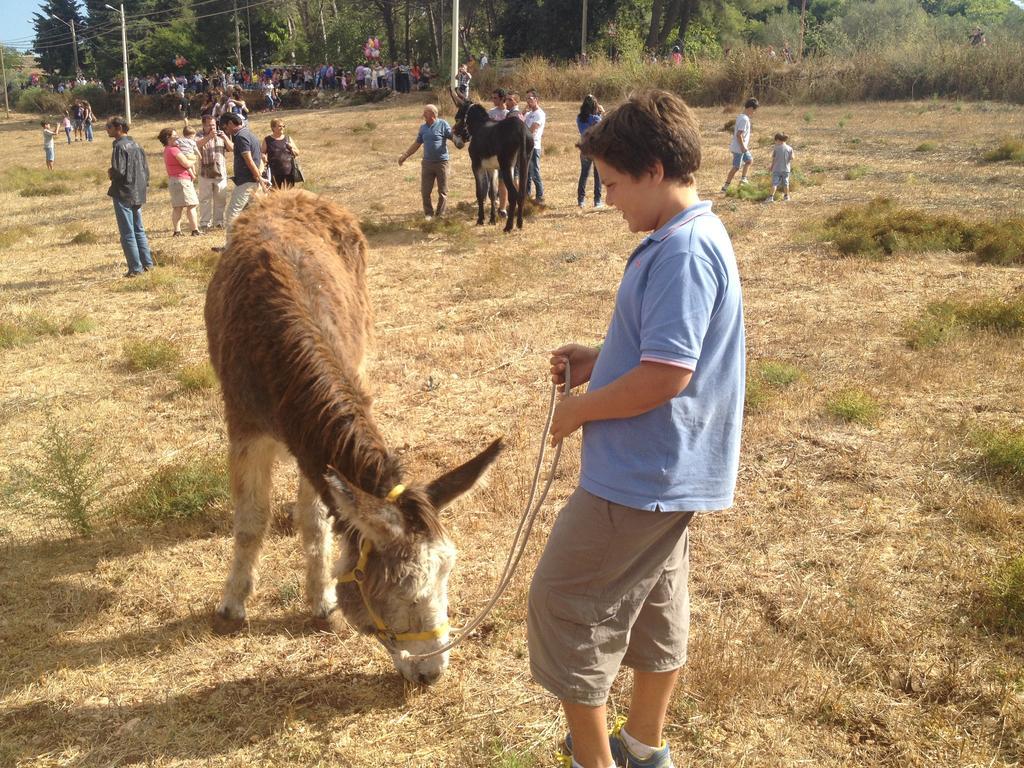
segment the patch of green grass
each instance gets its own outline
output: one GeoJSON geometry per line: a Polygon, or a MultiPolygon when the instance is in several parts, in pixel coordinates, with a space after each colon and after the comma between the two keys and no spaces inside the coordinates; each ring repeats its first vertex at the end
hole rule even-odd
{"type": "Polygon", "coordinates": [[[1024,163],[1024,139],[1006,138],[995,148],[983,154],[984,160],[989,162],[1010,161],[1017,163],[1024,163]]]}
{"type": "Polygon", "coordinates": [[[73,190],[69,183],[60,181],[49,181],[45,182],[33,183],[22,188],[19,195],[26,198],[56,196],[68,194],[73,190]]]}
{"type": "Polygon", "coordinates": [[[915,149],[916,152],[930,152],[934,151],[938,148],[938,144],[933,141],[924,141],[918,145],[915,149]]]}
{"type": "Polygon", "coordinates": [[[357,135],[367,133],[374,131],[377,127],[377,123],[373,121],[367,121],[362,125],[353,127],[352,132],[357,135]]]}
{"type": "Polygon", "coordinates": [[[973,249],[980,262],[1006,266],[1024,264],[1024,217],[1016,217],[977,225],[975,229],[976,236],[973,249]]]}
{"type": "Polygon", "coordinates": [[[799,368],[780,361],[764,360],[753,365],[748,369],[745,394],[745,405],[748,411],[755,411],[763,409],[778,393],[787,388],[800,379],[803,375],[799,368]]]}
{"type": "Polygon", "coordinates": [[[30,235],[33,231],[31,227],[25,226],[16,226],[0,229],[0,250],[11,247],[30,235]]]}
{"type": "Polygon", "coordinates": [[[362,219],[359,224],[360,228],[364,235],[369,236],[396,232],[409,229],[409,224],[406,220],[384,218],[386,219],[362,219]]]}
{"type": "MultiPolygon", "coordinates": [[[[771,174],[762,171],[758,171],[748,178],[748,183],[732,185],[726,190],[726,197],[751,202],[762,202],[769,197],[771,190],[771,174]]],[[[814,186],[820,183],[820,178],[816,176],[810,176],[804,173],[798,168],[794,168],[790,175],[790,192],[794,193],[805,186],[814,186]]],[[[783,193],[780,187],[776,194],[783,193]]]]}
{"type": "Polygon", "coordinates": [[[76,176],[71,172],[58,170],[53,171],[43,168],[31,168],[23,166],[11,166],[0,171],[0,192],[11,192],[28,188],[36,187],[55,182],[72,182],[76,176]]]}
{"type": "Polygon", "coordinates": [[[812,112],[809,111],[804,113],[803,118],[804,122],[809,124],[814,121],[814,116],[812,112]]]}
{"type": "Polygon", "coordinates": [[[1013,635],[1024,634],[1024,553],[1008,561],[996,569],[989,579],[984,589],[979,607],[982,625],[997,632],[1013,635]]]}
{"type": "Polygon", "coordinates": [[[0,350],[26,345],[47,336],[64,336],[87,332],[94,327],[93,321],[85,315],[77,314],[62,322],[38,313],[31,313],[17,318],[0,319],[0,350]]]}
{"type": "Polygon", "coordinates": [[[862,139],[858,137],[851,137],[846,140],[847,144],[856,146],[862,142],[862,139]]]}
{"type": "Polygon", "coordinates": [[[844,117],[838,121],[838,127],[841,129],[845,128],[847,121],[844,117]]]}
{"type": "Polygon", "coordinates": [[[972,441],[979,451],[981,467],[991,474],[999,477],[1024,490],[1024,432],[1005,429],[998,430],[988,429],[978,429],[972,433],[972,441]]]}
{"type": "Polygon", "coordinates": [[[137,522],[149,525],[200,518],[214,506],[225,502],[229,497],[229,483],[226,468],[222,460],[211,457],[201,457],[195,461],[163,467],[145,481],[122,501],[117,510],[118,516],[137,522]]]}
{"type": "Polygon", "coordinates": [[[218,381],[215,373],[208,360],[198,364],[183,367],[179,372],[177,379],[183,392],[190,393],[211,389],[217,386],[218,381]]]}
{"type": "Polygon", "coordinates": [[[835,394],[826,401],[826,410],[829,414],[846,422],[864,425],[871,425],[876,421],[880,413],[880,405],[872,396],[862,390],[855,388],[847,388],[835,394]]]}
{"type": "Polygon", "coordinates": [[[72,236],[69,242],[73,244],[81,245],[86,244],[97,244],[100,240],[99,235],[89,230],[82,230],[72,236]]]}
{"type": "Polygon", "coordinates": [[[114,289],[119,292],[150,292],[173,291],[179,287],[181,282],[180,276],[173,270],[165,267],[158,269],[152,269],[134,278],[120,280],[114,289]]]}
{"type": "Polygon", "coordinates": [[[93,439],[49,419],[43,434],[37,443],[42,457],[37,467],[18,466],[12,474],[11,491],[18,495],[28,495],[40,499],[52,514],[74,533],[87,534],[93,530],[101,494],[102,471],[97,457],[96,444],[93,439]]]}
{"type": "Polygon", "coordinates": [[[861,179],[869,173],[871,169],[865,165],[860,164],[846,170],[843,175],[843,179],[849,181],[861,179]]]}
{"type": "Polygon", "coordinates": [[[840,254],[847,255],[888,256],[898,252],[920,252],[932,250],[948,250],[959,251],[970,250],[974,242],[974,227],[954,215],[935,215],[900,207],[895,201],[887,198],[877,198],[866,204],[846,207],[826,219],[820,233],[822,239],[833,242],[840,254]]]}
{"type": "Polygon", "coordinates": [[[138,372],[170,368],[180,360],[180,350],[170,341],[158,338],[150,339],[130,339],[124,343],[123,350],[126,365],[129,371],[138,372]]]}
{"type": "Polygon", "coordinates": [[[908,326],[906,333],[907,343],[913,349],[924,349],[933,347],[965,332],[990,332],[1006,335],[1015,335],[1024,331],[1024,298],[1018,299],[985,298],[973,300],[961,300],[951,299],[929,304],[923,315],[908,326]]]}

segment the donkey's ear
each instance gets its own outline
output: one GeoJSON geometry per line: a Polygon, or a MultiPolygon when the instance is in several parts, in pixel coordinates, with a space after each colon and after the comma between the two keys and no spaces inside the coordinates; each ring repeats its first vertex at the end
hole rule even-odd
{"type": "Polygon", "coordinates": [[[452,99],[456,107],[461,106],[463,102],[462,98],[458,95],[456,93],[453,88],[449,85],[448,89],[452,99]]]}
{"type": "Polygon", "coordinates": [[[426,491],[435,509],[439,511],[451,504],[454,500],[468,491],[476,484],[485,471],[493,462],[504,447],[502,439],[498,438],[473,459],[439,477],[428,485],[426,491]]]}
{"type": "Polygon", "coordinates": [[[371,541],[379,548],[384,548],[407,534],[404,518],[395,506],[357,491],[333,467],[329,467],[324,477],[334,506],[340,518],[358,530],[360,534],[371,541]]]}

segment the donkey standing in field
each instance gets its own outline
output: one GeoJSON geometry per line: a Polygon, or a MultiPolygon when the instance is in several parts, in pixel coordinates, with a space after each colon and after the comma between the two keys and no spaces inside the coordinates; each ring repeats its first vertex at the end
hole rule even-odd
{"type": "Polygon", "coordinates": [[[470,102],[449,89],[457,111],[452,131],[456,147],[461,149],[467,142],[476,186],[478,209],[477,225],[484,224],[484,198],[490,196],[490,224],[496,224],[495,184],[489,184],[489,175],[497,169],[508,192],[508,210],[504,231],[509,232],[513,227],[513,217],[519,230],[523,225],[523,208],[528,167],[533,150],[533,138],[523,122],[515,118],[498,121],[491,121],[486,110],[482,105],[470,102]],[[512,168],[518,166],[519,186],[515,184],[512,168]]]}
{"type": "Polygon", "coordinates": [[[207,291],[205,315],[211,361],[221,381],[229,439],[231,488],[234,505],[234,560],[213,623],[222,634],[240,629],[246,620],[245,601],[253,589],[258,554],[270,522],[271,476],[275,459],[289,452],[298,462],[300,481],[294,515],[307,560],[306,591],[314,616],[329,627],[339,629],[341,613],[361,632],[376,635],[389,650],[401,674],[412,683],[430,684],[439,678],[448,664],[448,653],[415,662],[407,656],[436,650],[448,640],[447,580],[456,551],[437,513],[472,487],[502,449],[499,439],[472,460],[424,485],[404,485],[400,463],[388,450],[371,414],[362,366],[372,330],[372,315],[366,285],[367,245],[354,217],[341,207],[306,192],[277,192],[253,203],[234,223],[231,244],[222,256],[207,291]],[[329,516],[344,524],[340,558],[332,569],[332,527],[329,516]]]}

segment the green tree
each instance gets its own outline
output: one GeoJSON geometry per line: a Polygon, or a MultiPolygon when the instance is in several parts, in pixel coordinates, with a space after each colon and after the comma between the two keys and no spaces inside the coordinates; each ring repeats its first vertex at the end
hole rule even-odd
{"type": "Polygon", "coordinates": [[[85,66],[84,51],[81,45],[78,46],[78,61],[76,67],[70,24],[74,24],[77,37],[81,37],[84,30],[82,17],[77,0],[47,0],[40,5],[40,10],[33,15],[33,24],[35,31],[35,39],[33,48],[43,70],[49,73],[59,73],[66,76],[73,75],[85,66]]]}

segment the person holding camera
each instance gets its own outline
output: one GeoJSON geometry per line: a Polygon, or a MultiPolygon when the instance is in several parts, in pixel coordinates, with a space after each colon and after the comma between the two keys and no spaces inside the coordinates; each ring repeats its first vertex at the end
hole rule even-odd
{"type": "Polygon", "coordinates": [[[211,112],[202,116],[202,130],[196,137],[196,143],[199,150],[199,172],[197,182],[198,191],[200,228],[209,230],[214,227],[223,227],[225,210],[228,197],[226,154],[234,149],[231,139],[217,127],[215,119],[211,112]]]}

